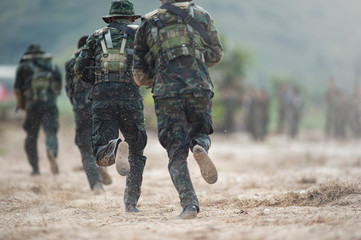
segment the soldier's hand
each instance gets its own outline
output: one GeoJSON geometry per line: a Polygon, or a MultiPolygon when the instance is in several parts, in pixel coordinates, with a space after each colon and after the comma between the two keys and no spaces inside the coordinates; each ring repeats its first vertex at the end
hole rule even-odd
{"type": "Polygon", "coordinates": [[[149,78],[148,74],[145,73],[139,70],[134,70],[133,73],[135,83],[140,87],[141,86],[151,87],[153,84],[153,79],[151,78],[149,78]]]}

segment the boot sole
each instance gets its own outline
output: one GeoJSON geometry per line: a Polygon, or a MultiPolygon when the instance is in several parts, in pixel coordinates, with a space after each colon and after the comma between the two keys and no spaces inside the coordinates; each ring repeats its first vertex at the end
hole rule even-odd
{"type": "Polygon", "coordinates": [[[123,176],[127,176],[129,174],[130,170],[130,165],[128,160],[129,152],[129,147],[127,143],[126,142],[123,142],[119,143],[117,151],[117,156],[115,164],[116,164],[116,169],[119,175],[123,176]]]}
{"type": "Polygon", "coordinates": [[[181,219],[195,219],[197,216],[197,212],[190,211],[190,212],[185,213],[181,216],[178,217],[181,219]]]}
{"type": "Polygon", "coordinates": [[[200,146],[196,145],[193,149],[193,155],[198,164],[199,165],[201,174],[203,178],[206,182],[210,184],[214,184],[218,179],[218,175],[217,170],[215,166],[204,149],[200,146]]]}

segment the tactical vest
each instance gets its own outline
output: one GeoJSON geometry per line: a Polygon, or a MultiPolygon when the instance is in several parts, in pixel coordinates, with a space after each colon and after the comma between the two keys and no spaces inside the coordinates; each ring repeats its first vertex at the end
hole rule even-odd
{"type": "MultiPolygon", "coordinates": [[[[166,64],[179,57],[184,56],[191,56],[205,64],[205,59],[204,55],[206,50],[202,41],[201,35],[188,24],[183,21],[179,16],[170,15],[170,13],[162,9],[158,9],[156,14],[148,18],[151,25],[151,34],[153,39],[151,42],[155,43],[150,48],[150,52],[145,56],[147,63],[152,64],[152,61],[156,61],[154,65],[156,69],[162,64],[166,64]],[[177,19],[174,21],[171,19],[177,19]]],[[[194,18],[194,5],[187,3],[179,3],[175,5],[183,8],[188,5],[189,13],[194,18]]]]}
{"type": "Polygon", "coordinates": [[[133,49],[126,49],[126,45],[128,34],[126,33],[123,34],[120,48],[114,48],[111,35],[111,32],[109,28],[106,28],[101,31],[107,31],[99,36],[102,52],[99,60],[96,64],[95,75],[95,85],[99,83],[106,82],[120,82],[129,83],[132,76],[133,75],[129,74],[132,63],[133,49]]]}
{"type": "Polygon", "coordinates": [[[53,79],[53,67],[48,60],[43,61],[43,65],[36,63],[36,60],[31,62],[31,66],[33,70],[31,77],[29,78],[30,82],[30,86],[25,89],[24,93],[26,104],[31,104],[32,102],[39,101],[46,102],[51,99],[56,95],[56,85],[53,79]]]}

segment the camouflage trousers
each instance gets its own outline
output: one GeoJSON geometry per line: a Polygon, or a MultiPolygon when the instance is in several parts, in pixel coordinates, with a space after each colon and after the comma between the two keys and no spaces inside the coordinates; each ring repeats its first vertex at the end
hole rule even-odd
{"type": "Polygon", "coordinates": [[[79,149],[81,154],[83,168],[84,168],[91,190],[95,184],[101,182],[98,170],[93,153],[92,148],[91,140],[92,134],[92,116],[91,109],[75,109],[74,112],[76,128],[75,142],[79,149]]]}
{"type": "Polygon", "coordinates": [[[27,109],[24,123],[23,127],[27,134],[25,141],[25,149],[27,156],[28,160],[34,171],[39,171],[37,142],[40,126],[42,126],[45,133],[46,139],[46,147],[48,152],[52,152],[56,157],[58,153],[58,140],[56,135],[59,127],[58,116],[58,110],[56,105],[38,105],[33,108],[27,109]]]}
{"type": "Polygon", "coordinates": [[[146,163],[146,158],[143,154],[147,141],[147,137],[145,127],[142,101],[125,101],[116,100],[112,101],[94,101],[92,106],[93,114],[93,130],[92,135],[93,153],[97,159],[104,155],[109,141],[119,137],[119,129],[129,146],[129,158],[130,170],[126,180],[126,187],[124,195],[124,204],[136,204],[140,196],[144,167],[146,163]]]}
{"type": "Polygon", "coordinates": [[[169,159],[168,167],[172,181],[179,194],[181,205],[183,208],[189,204],[199,206],[198,200],[191,180],[187,164],[187,159],[190,148],[192,150],[195,145],[201,145],[207,152],[210,147],[211,142],[208,135],[213,134],[213,128],[211,104],[211,94],[197,97],[192,94],[183,94],[173,97],[155,97],[155,110],[157,118],[158,137],[161,144],[167,151],[169,159]]]}

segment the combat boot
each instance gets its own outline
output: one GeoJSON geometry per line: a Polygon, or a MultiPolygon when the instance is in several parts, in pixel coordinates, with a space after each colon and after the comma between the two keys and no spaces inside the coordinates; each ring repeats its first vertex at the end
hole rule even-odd
{"type": "Polygon", "coordinates": [[[31,176],[35,176],[40,175],[40,173],[39,169],[34,169],[31,174],[31,176]]]}
{"type": "Polygon", "coordinates": [[[59,169],[57,164],[55,155],[52,151],[48,151],[47,153],[49,162],[50,162],[50,169],[51,171],[54,175],[59,174],[59,169]]]}
{"type": "Polygon", "coordinates": [[[218,175],[217,170],[207,153],[201,146],[197,145],[196,144],[193,148],[193,155],[198,164],[200,168],[201,174],[203,178],[206,182],[210,184],[214,184],[218,179],[218,175]]]}
{"type": "Polygon", "coordinates": [[[100,195],[104,193],[104,190],[102,184],[100,182],[96,182],[92,189],[92,190],[95,196],[96,195],[100,195]]]}
{"type": "Polygon", "coordinates": [[[140,211],[136,208],[136,204],[126,204],[125,206],[125,210],[126,212],[130,212],[135,213],[140,211]]]}
{"type": "Polygon", "coordinates": [[[101,182],[105,185],[110,185],[112,183],[112,179],[108,172],[108,171],[106,167],[99,167],[98,165],[98,171],[100,176],[101,182]]]}
{"type": "Polygon", "coordinates": [[[118,173],[122,176],[126,176],[129,174],[130,168],[129,159],[128,161],[129,153],[129,147],[127,143],[126,142],[122,142],[118,145],[116,163],[116,169],[118,173]]]}
{"type": "Polygon", "coordinates": [[[194,205],[186,205],[188,206],[184,207],[183,211],[181,213],[178,217],[178,218],[185,219],[192,219],[196,218],[199,211],[199,207],[198,207],[194,205]]]}
{"type": "Polygon", "coordinates": [[[122,140],[118,138],[119,139],[116,139],[110,140],[106,147],[105,151],[104,149],[104,154],[100,159],[96,158],[96,162],[98,166],[105,167],[113,165],[115,163],[115,159],[118,145],[122,140]]]}

